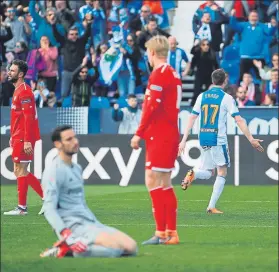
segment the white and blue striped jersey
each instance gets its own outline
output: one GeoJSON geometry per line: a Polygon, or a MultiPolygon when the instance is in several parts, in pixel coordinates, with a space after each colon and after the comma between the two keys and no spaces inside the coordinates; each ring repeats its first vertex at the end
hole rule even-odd
{"type": "Polygon", "coordinates": [[[222,88],[218,86],[213,86],[205,92],[200,94],[197,99],[194,107],[192,111],[192,114],[200,115],[200,123],[199,138],[201,146],[212,146],[227,145],[227,114],[229,114],[233,117],[239,115],[239,111],[236,105],[236,103],[232,96],[224,92],[222,88]]]}
{"type": "Polygon", "coordinates": [[[183,59],[187,64],[188,62],[188,58],[184,50],[179,48],[175,48],[177,49],[174,51],[169,50],[168,55],[168,64],[172,66],[176,71],[180,77],[181,79],[182,75],[182,63],[183,59]]]}

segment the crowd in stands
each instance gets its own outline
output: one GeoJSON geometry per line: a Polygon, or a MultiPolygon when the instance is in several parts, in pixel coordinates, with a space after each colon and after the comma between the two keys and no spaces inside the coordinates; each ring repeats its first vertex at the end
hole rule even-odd
{"type": "MultiPolygon", "coordinates": [[[[269,0],[257,1],[225,1],[222,7],[213,1],[205,1],[197,10],[193,16],[192,27],[194,35],[193,46],[189,53],[178,47],[177,39],[170,34],[178,1],[110,0],[63,1],[43,0],[7,0],[0,3],[1,45],[0,59],[1,63],[1,87],[0,106],[9,106],[14,87],[7,81],[6,69],[13,59],[26,60],[29,68],[26,78],[34,91],[38,107],[83,106],[110,107],[109,100],[127,98],[121,105],[117,104],[113,111],[113,119],[120,122],[132,113],[137,113],[137,99],[143,95],[151,68],[148,64],[145,52],[145,42],[155,35],[165,35],[169,40],[170,47],[168,61],[182,78],[194,75],[194,94],[192,106],[199,94],[211,85],[211,72],[220,66],[228,73],[229,83],[226,89],[235,97],[239,107],[261,105],[272,106],[278,104],[278,2],[269,0]],[[119,108],[123,107],[122,113],[119,108]]],[[[138,114],[131,114],[138,119],[138,114]]]]}

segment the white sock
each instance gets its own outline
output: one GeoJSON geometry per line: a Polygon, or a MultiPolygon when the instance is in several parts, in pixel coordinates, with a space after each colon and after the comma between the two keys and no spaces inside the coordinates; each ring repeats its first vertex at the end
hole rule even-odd
{"type": "Polygon", "coordinates": [[[213,187],[213,190],[209,204],[207,209],[215,208],[215,206],[223,190],[225,183],[225,178],[221,176],[217,176],[213,187]]]}
{"type": "Polygon", "coordinates": [[[212,174],[211,171],[205,170],[195,169],[194,171],[195,179],[206,179],[206,180],[210,178],[212,174]]]}
{"type": "Polygon", "coordinates": [[[20,205],[17,206],[21,208],[23,209],[26,209],[26,206],[20,205]]]}

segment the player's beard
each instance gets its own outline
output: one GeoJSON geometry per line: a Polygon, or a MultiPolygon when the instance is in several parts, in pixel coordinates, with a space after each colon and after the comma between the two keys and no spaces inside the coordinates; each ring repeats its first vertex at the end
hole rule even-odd
{"type": "Polygon", "coordinates": [[[18,76],[17,76],[13,78],[8,76],[8,81],[14,84],[17,83],[17,82],[19,78],[18,76]]]}

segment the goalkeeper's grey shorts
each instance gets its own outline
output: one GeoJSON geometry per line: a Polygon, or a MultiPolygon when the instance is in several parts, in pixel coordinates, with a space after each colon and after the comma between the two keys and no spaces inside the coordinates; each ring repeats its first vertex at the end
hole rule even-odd
{"type": "Polygon", "coordinates": [[[75,237],[80,237],[84,239],[85,242],[86,240],[87,245],[94,244],[98,235],[101,233],[106,233],[111,234],[117,231],[115,228],[107,226],[103,224],[98,221],[94,223],[92,221],[82,220],[78,223],[74,224],[71,228],[72,231],[75,237]]]}

